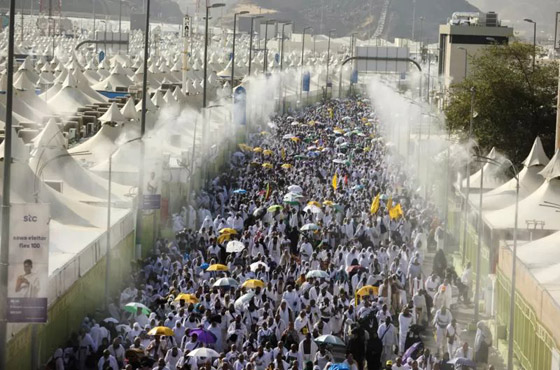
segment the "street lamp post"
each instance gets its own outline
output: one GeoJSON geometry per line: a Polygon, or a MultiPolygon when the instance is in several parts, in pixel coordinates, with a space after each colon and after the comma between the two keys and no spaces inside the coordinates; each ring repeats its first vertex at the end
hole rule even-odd
{"type": "MultiPolygon", "coordinates": [[[[468,213],[469,205],[470,183],[470,160],[467,160],[466,167],[466,181],[467,179],[465,198],[465,207],[463,225],[463,240],[462,263],[464,266],[466,256],[467,234],[468,213]]],[[[474,86],[471,90],[471,101],[470,114],[469,129],[468,140],[470,141],[472,138],[473,125],[474,115],[474,101],[476,92],[474,86]]]]}
{"type": "Polygon", "coordinates": [[[3,303],[0,306],[0,368],[6,368],[7,352],[7,347],[6,343],[7,335],[7,314],[8,268],[9,255],[8,250],[10,242],[9,232],[10,226],[10,203],[12,151],[12,129],[13,83],[15,23],[15,0],[10,0],[9,19],[7,74],[6,108],[5,115],[5,128],[4,151],[3,172],[2,215],[2,232],[0,236],[0,298],[3,303]]]}
{"type": "Polygon", "coordinates": [[[460,47],[457,49],[462,50],[463,50],[465,55],[464,56],[464,65],[465,63],[464,72],[464,79],[468,78],[467,77],[468,69],[468,53],[467,49],[463,47],[460,47]]]}
{"type": "Polygon", "coordinates": [[[249,56],[248,73],[249,77],[251,75],[252,57],[253,42],[254,24],[254,20],[263,18],[263,16],[258,15],[260,16],[253,16],[251,19],[250,39],[249,46],[249,56]]]}
{"type": "Polygon", "coordinates": [[[535,69],[536,57],[536,32],[537,23],[531,19],[526,18],[524,21],[533,24],[533,56],[532,65],[533,73],[535,69]]]}
{"type": "Polygon", "coordinates": [[[266,73],[267,71],[268,65],[267,67],[268,61],[268,50],[267,46],[268,36],[268,25],[276,23],[276,20],[269,20],[265,22],[265,31],[264,50],[264,58],[263,69],[263,73],[266,73]]]}
{"type": "Polygon", "coordinates": [[[231,86],[232,92],[233,94],[234,84],[234,80],[235,60],[235,52],[236,32],[236,28],[237,16],[239,15],[246,14],[250,13],[247,11],[242,11],[234,14],[233,36],[232,52],[232,56],[231,63],[232,61],[231,74],[231,86]]]}
{"type": "Polygon", "coordinates": [[[281,72],[283,70],[284,44],[284,37],[285,27],[286,25],[290,25],[293,23],[291,22],[285,22],[287,23],[283,23],[282,27],[281,42],[281,55],[280,64],[280,68],[281,72]]]}
{"type": "Polygon", "coordinates": [[[203,108],[207,107],[207,70],[208,64],[207,55],[208,43],[209,11],[210,8],[216,8],[223,7],[226,5],[223,3],[214,3],[216,4],[208,5],[206,7],[205,30],[204,56],[203,88],[203,108]]]}
{"type": "Polygon", "coordinates": [[[337,30],[331,29],[333,30],[329,30],[328,35],[328,44],[327,57],[326,76],[325,95],[325,100],[328,96],[328,91],[329,73],[330,57],[330,53],[331,35],[337,30]]]}

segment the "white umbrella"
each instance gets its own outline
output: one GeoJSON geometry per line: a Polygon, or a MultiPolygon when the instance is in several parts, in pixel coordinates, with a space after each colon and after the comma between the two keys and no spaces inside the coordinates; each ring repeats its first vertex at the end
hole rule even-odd
{"type": "Polygon", "coordinates": [[[322,213],[322,212],[321,208],[316,206],[317,205],[308,205],[302,209],[306,212],[308,211],[312,211],[310,212],[317,214],[322,213]]]}
{"type": "Polygon", "coordinates": [[[235,240],[228,242],[228,244],[226,246],[226,252],[229,253],[235,253],[240,252],[245,249],[245,245],[241,242],[236,240],[235,240]]]}
{"type": "Polygon", "coordinates": [[[252,263],[250,266],[250,270],[254,272],[260,267],[264,268],[266,272],[267,271],[269,270],[269,266],[263,262],[259,261],[258,262],[252,263]]]}
{"type": "Polygon", "coordinates": [[[292,193],[302,194],[303,193],[303,189],[298,185],[291,185],[288,187],[288,191],[292,193]]]}
{"type": "Polygon", "coordinates": [[[325,279],[329,278],[329,274],[325,271],[321,270],[311,270],[306,274],[306,278],[325,278],[325,279]]]}
{"type": "Polygon", "coordinates": [[[300,230],[301,231],[308,231],[319,230],[320,228],[319,226],[313,223],[307,223],[309,224],[305,224],[300,230]]]}
{"type": "Polygon", "coordinates": [[[109,323],[119,324],[119,321],[116,319],[112,317],[107,317],[109,318],[106,318],[102,321],[109,323]]]}
{"type": "Polygon", "coordinates": [[[221,278],[216,281],[213,285],[213,287],[236,287],[240,284],[235,280],[236,279],[224,277],[226,278],[221,278]]]}
{"type": "Polygon", "coordinates": [[[283,137],[283,139],[291,139],[296,137],[295,135],[291,134],[285,134],[283,137]]]}
{"type": "Polygon", "coordinates": [[[255,295],[254,291],[251,290],[250,292],[244,295],[237,299],[234,303],[234,308],[239,311],[243,311],[244,306],[252,299],[255,295]]]}
{"type": "Polygon", "coordinates": [[[210,348],[202,347],[193,350],[186,355],[190,357],[211,358],[217,358],[221,355],[218,352],[210,348]]]}

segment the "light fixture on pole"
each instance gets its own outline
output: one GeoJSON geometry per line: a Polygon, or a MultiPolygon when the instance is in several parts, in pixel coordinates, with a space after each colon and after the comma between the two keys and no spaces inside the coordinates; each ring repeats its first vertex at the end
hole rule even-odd
{"type": "Polygon", "coordinates": [[[15,30],[15,0],[10,0],[9,17],[7,73],[7,82],[4,139],[3,180],[2,207],[2,232],[0,236],[0,299],[2,303],[0,307],[0,368],[5,369],[7,361],[7,313],[8,269],[8,259],[9,255],[8,250],[10,242],[10,204],[12,151],[13,85],[14,56],[15,30]]]}
{"type": "MultiPolygon", "coordinates": [[[[462,263],[464,266],[466,256],[467,234],[468,212],[469,206],[470,184],[470,158],[466,164],[466,184],[465,203],[465,207],[463,223],[463,235],[462,258],[462,263]]],[[[475,88],[473,86],[470,90],[471,94],[470,115],[469,126],[468,138],[469,144],[472,139],[473,129],[473,123],[475,115],[474,108],[474,103],[476,92],[475,88]]]]}
{"type": "Polygon", "coordinates": [[[331,35],[337,30],[333,29],[328,31],[328,42],[327,59],[326,64],[327,62],[326,69],[326,75],[325,94],[325,100],[328,96],[329,74],[330,56],[330,54],[331,35]]]}
{"type": "Polygon", "coordinates": [[[533,73],[535,69],[536,57],[536,32],[537,23],[531,19],[525,18],[524,21],[533,24],[533,56],[532,65],[533,73]]]}
{"type": "Polygon", "coordinates": [[[278,21],[274,20],[269,20],[265,22],[265,31],[264,50],[264,58],[263,69],[263,73],[267,73],[268,55],[268,50],[267,46],[268,36],[268,25],[270,24],[274,24],[278,21]]]}
{"type": "Polygon", "coordinates": [[[468,53],[467,49],[463,47],[460,47],[457,49],[465,51],[464,52],[464,65],[465,63],[464,70],[464,79],[468,78],[467,77],[468,69],[468,53]]]}
{"type": "Polygon", "coordinates": [[[288,25],[292,25],[292,23],[291,21],[282,24],[281,44],[281,51],[280,68],[281,72],[283,69],[284,50],[284,40],[285,26],[288,25]]]}
{"type": "Polygon", "coordinates": [[[254,20],[263,18],[263,16],[258,15],[260,16],[255,16],[251,17],[251,27],[250,32],[249,51],[249,55],[248,72],[248,76],[252,75],[251,74],[252,58],[253,41],[254,25],[254,20]]]}
{"type": "Polygon", "coordinates": [[[234,81],[235,61],[235,52],[236,34],[236,30],[237,16],[240,15],[247,14],[250,12],[248,11],[242,11],[240,12],[234,14],[233,37],[232,50],[231,64],[232,62],[231,71],[231,86],[232,92],[233,94],[234,85],[234,81]]]}
{"type": "Polygon", "coordinates": [[[204,58],[203,87],[203,108],[207,107],[207,68],[208,63],[207,56],[208,43],[209,11],[210,8],[217,8],[226,6],[224,3],[214,3],[216,4],[208,5],[206,7],[205,30],[204,54],[204,58]]]}

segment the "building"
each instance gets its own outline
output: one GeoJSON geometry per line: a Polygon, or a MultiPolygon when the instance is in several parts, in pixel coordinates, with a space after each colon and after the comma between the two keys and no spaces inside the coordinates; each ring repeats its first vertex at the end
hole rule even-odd
{"type": "Polygon", "coordinates": [[[439,75],[444,77],[446,89],[450,84],[461,82],[469,72],[468,64],[471,57],[476,55],[485,47],[494,43],[507,44],[513,35],[513,28],[502,26],[496,13],[491,12],[487,13],[472,13],[459,12],[453,13],[452,17],[446,25],[440,25],[439,34],[440,34],[439,41],[440,48],[439,53],[439,75]]]}

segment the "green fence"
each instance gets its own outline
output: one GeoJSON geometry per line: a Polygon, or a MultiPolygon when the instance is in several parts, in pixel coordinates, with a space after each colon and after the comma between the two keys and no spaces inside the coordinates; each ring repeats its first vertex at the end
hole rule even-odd
{"type": "MultiPolygon", "coordinates": [[[[552,337],[538,320],[535,312],[525,300],[516,291],[514,318],[514,355],[524,369],[529,370],[544,370],[551,369],[552,353],[556,346],[552,337]]],[[[497,303],[497,320],[500,325],[505,325],[507,330],[509,330],[510,301],[510,295],[511,285],[510,280],[506,277],[498,270],[496,287],[497,303]]]]}
{"type": "MultiPolygon", "coordinates": [[[[104,286],[106,266],[105,257],[99,261],[83,276],[68,289],[48,310],[48,322],[44,324],[37,324],[38,359],[40,364],[44,364],[57,348],[64,345],[74,331],[78,330],[82,321],[85,316],[94,314],[96,309],[103,306],[105,294],[104,286]]],[[[111,295],[116,295],[123,286],[131,271],[131,262],[134,258],[134,234],[131,233],[112,249],[111,255],[110,290],[111,295]]],[[[6,369],[31,370],[32,325],[28,325],[7,342],[7,362],[6,369]]]]}

